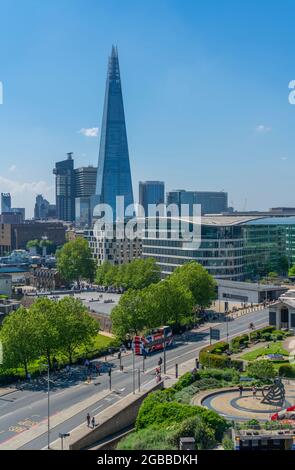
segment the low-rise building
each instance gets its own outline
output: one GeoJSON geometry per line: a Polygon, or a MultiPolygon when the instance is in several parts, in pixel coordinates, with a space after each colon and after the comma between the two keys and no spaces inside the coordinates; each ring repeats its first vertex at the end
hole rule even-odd
{"type": "Polygon", "coordinates": [[[12,291],[12,276],[9,274],[1,273],[0,276],[0,295],[4,295],[8,297],[11,297],[12,291]]]}
{"type": "Polygon", "coordinates": [[[272,304],[269,308],[269,324],[276,327],[276,329],[289,329],[295,332],[295,290],[290,290],[279,297],[278,301],[272,304]]]}
{"type": "Polygon", "coordinates": [[[42,267],[35,269],[33,274],[32,281],[33,286],[38,289],[43,289],[52,291],[53,290],[58,289],[65,285],[65,283],[62,279],[57,269],[52,269],[45,267],[42,267]]]}
{"type": "Polygon", "coordinates": [[[20,307],[21,303],[22,302],[11,299],[0,299],[0,324],[3,322],[4,318],[12,312],[17,310],[20,307]]]}

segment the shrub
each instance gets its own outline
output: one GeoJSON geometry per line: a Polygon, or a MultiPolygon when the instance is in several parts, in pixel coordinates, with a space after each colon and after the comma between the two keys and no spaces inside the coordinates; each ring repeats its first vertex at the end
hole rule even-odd
{"type": "Polygon", "coordinates": [[[215,434],[213,429],[205,423],[200,416],[195,416],[187,419],[177,426],[176,430],[172,432],[168,438],[168,442],[169,442],[174,446],[178,446],[181,437],[194,437],[196,442],[196,449],[209,449],[214,445],[215,441],[215,434]]]}
{"type": "Polygon", "coordinates": [[[226,438],[225,436],[222,441],[222,445],[224,449],[225,450],[230,451],[234,450],[234,444],[232,439],[226,436],[226,438]]]}
{"type": "Polygon", "coordinates": [[[295,367],[289,364],[287,364],[279,367],[279,376],[283,377],[294,378],[295,378],[295,367]]]}
{"type": "Polygon", "coordinates": [[[247,374],[252,377],[263,380],[268,380],[275,377],[275,369],[273,365],[270,361],[266,360],[257,360],[259,361],[252,362],[248,365],[247,370],[247,374]]]}
{"type": "Polygon", "coordinates": [[[215,439],[219,442],[221,441],[224,433],[229,427],[229,423],[221,416],[216,412],[200,406],[196,406],[197,411],[197,415],[201,417],[205,423],[213,429],[215,434],[215,439]]]}
{"type": "Polygon", "coordinates": [[[161,429],[156,429],[152,427],[129,434],[123,439],[118,443],[117,450],[178,450],[178,445],[172,443],[172,440],[168,441],[169,432],[165,430],[161,429]]]}
{"type": "Polygon", "coordinates": [[[208,377],[197,381],[188,387],[184,388],[184,389],[177,392],[175,394],[174,398],[177,402],[189,404],[191,401],[192,397],[198,393],[202,390],[212,389],[216,388],[220,388],[221,384],[220,381],[217,380],[213,378],[208,377]]]}
{"type": "Polygon", "coordinates": [[[261,339],[264,341],[270,341],[272,338],[272,334],[270,332],[266,332],[261,334],[261,339]]]}
{"type": "Polygon", "coordinates": [[[164,427],[176,423],[178,423],[189,417],[196,415],[197,413],[196,407],[186,404],[182,404],[175,402],[164,402],[160,403],[154,402],[155,403],[148,402],[144,401],[140,408],[136,421],[136,430],[142,429],[152,425],[158,427],[164,427]]]}
{"type": "Polygon", "coordinates": [[[208,347],[207,350],[209,349],[212,354],[221,354],[227,350],[229,349],[229,343],[222,341],[220,341],[208,347]]]}
{"type": "Polygon", "coordinates": [[[234,368],[240,371],[244,370],[243,369],[243,362],[239,360],[231,360],[229,357],[216,354],[211,354],[209,351],[208,353],[205,347],[204,349],[200,351],[199,357],[200,363],[204,366],[211,368],[225,369],[226,368],[234,368]]]}
{"type": "Polygon", "coordinates": [[[231,368],[226,368],[228,369],[206,369],[200,370],[199,374],[201,378],[202,379],[206,377],[210,377],[218,380],[222,380],[228,382],[235,382],[235,383],[239,381],[239,374],[235,369],[231,368]]]}
{"type": "Polygon", "coordinates": [[[181,376],[177,383],[173,386],[173,389],[179,391],[186,387],[187,387],[200,378],[200,375],[197,373],[188,372],[181,376]]]}
{"type": "Polygon", "coordinates": [[[239,348],[243,345],[247,345],[249,341],[249,337],[248,334],[243,334],[245,335],[236,336],[238,337],[233,338],[231,344],[233,348],[239,348]]]}

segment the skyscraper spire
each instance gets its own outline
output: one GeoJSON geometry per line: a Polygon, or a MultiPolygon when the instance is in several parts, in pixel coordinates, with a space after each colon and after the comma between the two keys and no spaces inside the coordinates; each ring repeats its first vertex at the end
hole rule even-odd
{"type": "Polygon", "coordinates": [[[109,57],[104,106],[101,134],[97,176],[96,195],[96,204],[101,203],[107,204],[111,206],[113,211],[114,219],[116,218],[116,196],[124,196],[124,209],[129,205],[134,203],[133,198],[132,184],[129,157],[125,119],[121,83],[119,64],[117,46],[112,46],[111,56],[109,57]]]}

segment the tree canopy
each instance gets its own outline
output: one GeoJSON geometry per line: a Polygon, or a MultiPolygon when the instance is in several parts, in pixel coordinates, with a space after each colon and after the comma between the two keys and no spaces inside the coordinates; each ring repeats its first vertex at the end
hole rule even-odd
{"type": "Polygon", "coordinates": [[[152,284],[159,282],[160,278],[160,269],[153,258],[149,258],[145,259],[136,259],[130,262],[119,265],[113,265],[107,261],[97,268],[96,275],[96,283],[100,285],[122,287],[126,289],[132,288],[133,289],[142,289],[152,284]]]}
{"type": "Polygon", "coordinates": [[[71,364],[74,351],[78,346],[92,344],[93,339],[99,329],[97,321],[89,315],[87,309],[80,300],[68,296],[58,301],[54,301],[46,298],[39,299],[28,309],[21,307],[17,310],[5,318],[0,333],[0,338],[3,346],[4,366],[10,368],[24,367],[26,374],[28,371],[28,366],[31,361],[45,357],[48,363],[51,367],[52,358],[54,354],[61,353],[67,357],[71,364]]]}
{"type": "Polygon", "coordinates": [[[94,279],[95,271],[95,264],[87,240],[79,236],[77,239],[67,242],[61,249],[57,251],[57,268],[62,278],[68,282],[75,281],[79,282],[82,279],[86,279],[91,281],[94,279]]]}
{"type": "MultiPolygon", "coordinates": [[[[210,306],[215,296],[215,281],[202,266],[194,262],[192,262],[178,268],[171,276],[160,282],[153,283],[142,289],[131,289],[124,294],[121,298],[118,305],[113,310],[111,315],[113,332],[123,340],[127,334],[133,335],[157,327],[167,325],[178,327],[191,322],[193,318],[193,308],[203,308],[210,306]]],[[[109,268],[103,266],[104,270],[109,268]]]]}
{"type": "Polygon", "coordinates": [[[191,261],[177,268],[170,277],[170,280],[174,285],[186,287],[192,294],[195,307],[202,308],[202,309],[210,306],[216,297],[215,286],[216,288],[216,283],[214,279],[203,266],[193,261],[191,261]]]}

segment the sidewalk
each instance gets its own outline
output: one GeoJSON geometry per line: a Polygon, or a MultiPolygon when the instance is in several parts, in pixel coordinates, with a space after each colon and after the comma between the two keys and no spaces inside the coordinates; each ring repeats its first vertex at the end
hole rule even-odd
{"type": "Polygon", "coordinates": [[[15,392],[16,391],[18,390],[14,387],[2,387],[4,388],[0,388],[0,397],[3,397],[10,394],[15,392]]]}

